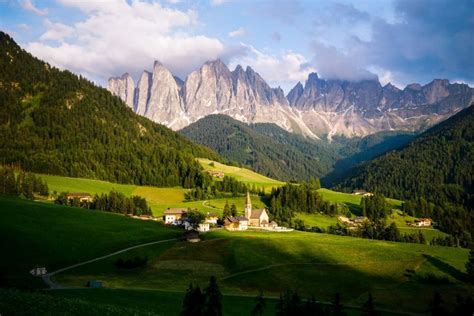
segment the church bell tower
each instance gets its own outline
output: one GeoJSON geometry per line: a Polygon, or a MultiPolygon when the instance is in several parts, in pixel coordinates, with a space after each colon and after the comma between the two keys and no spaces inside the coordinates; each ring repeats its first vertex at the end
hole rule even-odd
{"type": "Polygon", "coordinates": [[[250,218],[252,211],[252,207],[250,195],[248,191],[247,192],[246,199],[244,208],[245,212],[245,217],[249,219],[251,219],[250,218]]]}

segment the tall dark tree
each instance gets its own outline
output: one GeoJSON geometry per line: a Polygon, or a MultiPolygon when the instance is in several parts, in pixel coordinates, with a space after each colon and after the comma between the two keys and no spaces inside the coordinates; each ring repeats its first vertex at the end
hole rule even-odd
{"type": "Polygon", "coordinates": [[[256,298],[256,303],[253,309],[252,308],[251,315],[254,316],[262,316],[264,313],[266,305],[266,303],[263,292],[261,290],[256,298]]]}
{"type": "Polygon", "coordinates": [[[363,312],[362,313],[363,316],[374,316],[378,315],[375,309],[373,297],[371,293],[369,292],[368,298],[366,302],[363,304],[362,309],[363,312]]]}
{"type": "Polygon", "coordinates": [[[222,295],[217,284],[217,280],[216,280],[215,276],[211,276],[210,278],[208,287],[205,290],[206,301],[205,302],[204,312],[206,316],[222,316],[222,295]]]}
{"type": "Polygon", "coordinates": [[[182,310],[180,314],[182,316],[199,316],[204,315],[204,308],[205,298],[200,289],[199,286],[193,287],[192,282],[188,288],[184,297],[183,302],[182,310]]]}
{"type": "Polygon", "coordinates": [[[345,316],[345,314],[343,311],[343,306],[341,301],[341,297],[340,293],[336,293],[334,297],[334,299],[331,306],[332,310],[332,315],[335,316],[345,316]]]}
{"type": "Polygon", "coordinates": [[[473,283],[474,283],[474,249],[471,249],[469,253],[469,256],[468,261],[465,266],[466,268],[466,272],[468,276],[469,281],[473,283]]]}
{"type": "Polygon", "coordinates": [[[230,217],[232,216],[230,207],[228,201],[226,201],[223,212],[223,217],[226,218],[230,217]]]}
{"type": "Polygon", "coordinates": [[[433,298],[430,304],[430,314],[433,316],[443,316],[447,314],[447,312],[443,306],[443,304],[444,302],[440,293],[436,291],[433,295],[433,298]]]}

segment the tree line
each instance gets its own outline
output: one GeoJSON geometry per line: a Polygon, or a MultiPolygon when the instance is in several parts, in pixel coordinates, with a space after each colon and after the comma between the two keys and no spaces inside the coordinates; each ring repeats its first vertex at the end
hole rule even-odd
{"type": "Polygon", "coordinates": [[[62,193],[55,199],[55,204],[85,208],[88,209],[105,211],[109,212],[133,215],[152,215],[152,212],[145,198],[138,196],[127,197],[122,193],[112,189],[108,194],[100,194],[102,195],[95,194],[91,201],[83,200],[82,201],[78,198],[69,199],[67,191],[62,193]]]}
{"type": "Polygon", "coordinates": [[[38,195],[47,197],[49,194],[49,189],[46,181],[43,181],[41,177],[34,174],[19,170],[16,176],[13,168],[5,167],[0,167],[0,195],[7,196],[13,196],[25,198],[32,200],[34,199],[35,195],[38,195]]]}

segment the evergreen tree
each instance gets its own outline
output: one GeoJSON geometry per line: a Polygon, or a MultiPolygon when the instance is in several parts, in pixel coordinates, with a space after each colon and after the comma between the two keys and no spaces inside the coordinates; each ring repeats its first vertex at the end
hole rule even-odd
{"type": "Polygon", "coordinates": [[[376,311],[375,310],[374,302],[372,294],[369,292],[368,300],[363,304],[362,308],[363,312],[362,315],[365,316],[373,316],[377,315],[376,311]]]}
{"type": "Polygon", "coordinates": [[[469,256],[468,261],[465,266],[466,268],[466,272],[468,276],[469,281],[473,283],[474,283],[474,249],[471,249],[469,253],[469,256]]]}
{"type": "Polygon", "coordinates": [[[344,316],[345,314],[343,311],[343,306],[341,302],[341,297],[340,293],[336,293],[334,297],[334,299],[332,303],[332,315],[335,316],[344,316]]]}
{"type": "Polygon", "coordinates": [[[228,201],[226,201],[223,212],[223,217],[226,218],[230,217],[232,216],[230,207],[228,201]]]}
{"type": "Polygon", "coordinates": [[[208,287],[205,290],[205,295],[206,299],[205,303],[204,312],[206,316],[222,316],[222,305],[221,301],[222,299],[222,295],[217,284],[217,280],[216,280],[215,276],[211,276],[210,278],[208,287]]]}
{"type": "Polygon", "coordinates": [[[199,286],[193,287],[192,282],[188,288],[184,297],[183,302],[182,310],[180,314],[182,316],[199,316],[204,315],[204,300],[205,298],[200,289],[199,286]]]}
{"type": "Polygon", "coordinates": [[[237,212],[237,208],[235,204],[232,204],[231,207],[230,211],[232,216],[234,217],[237,216],[238,210],[237,212]]]}
{"type": "Polygon", "coordinates": [[[430,305],[430,312],[432,316],[443,316],[447,314],[446,311],[442,305],[443,305],[443,301],[442,297],[440,293],[436,291],[437,292],[434,292],[432,301],[430,305]]]}
{"type": "Polygon", "coordinates": [[[252,316],[261,316],[264,314],[266,303],[264,298],[263,291],[260,291],[258,296],[256,298],[256,304],[253,309],[251,313],[252,316]]]}

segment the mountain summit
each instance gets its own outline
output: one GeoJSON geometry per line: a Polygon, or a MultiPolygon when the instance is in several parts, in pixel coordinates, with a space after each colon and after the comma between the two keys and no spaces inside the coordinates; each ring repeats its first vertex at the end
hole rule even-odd
{"type": "Polygon", "coordinates": [[[299,83],[285,96],[282,89],[270,87],[261,76],[250,67],[244,69],[239,65],[231,72],[222,61],[218,59],[204,63],[201,68],[189,74],[184,82],[175,76],[160,63],[156,61],[152,73],[144,71],[135,87],[132,78],[127,74],[109,79],[108,90],[122,99],[137,113],[176,130],[180,129],[206,116],[213,114],[224,114],[246,123],[272,122],[289,131],[316,138],[342,135],[347,137],[364,136],[381,131],[392,130],[416,131],[440,122],[464,108],[474,101],[474,89],[464,84],[452,84],[447,80],[436,79],[426,85],[412,84],[401,90],[390,84],[382,86],[377,79],[360,81],[328,80],[321,79],[316,73],[310,73],[304,85],[299,83]]]}

